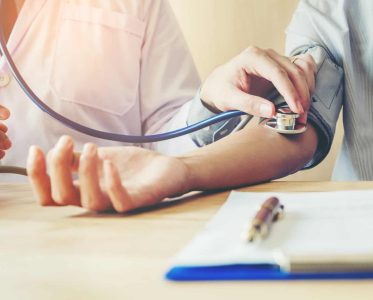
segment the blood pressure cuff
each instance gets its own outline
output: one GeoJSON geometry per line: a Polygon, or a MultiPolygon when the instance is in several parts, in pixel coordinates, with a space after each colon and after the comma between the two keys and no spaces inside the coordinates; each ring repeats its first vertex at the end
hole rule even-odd
{"type": "MultiPolygon", "coordinates": [[[[312,104],[308,116],[308,121],[316,128],[319,139],[317,150],[313,158],[303,169],[308,169],[313,167],[320,163],[326,156],[329,152],[332,144],[337,122],[342,105],[343,95],[343,70],[335,61],[331,54],[323,46],[317,45],[309,45],[300,47],[293,51],[292,55],[307,53],[312,55],[317,65],[317,71],[315,91],[312,97],[312,104]]],[[[191,134],[191,138],[197,146],[202,147],[218,140],[243,127],[251,119],[251,115],[249,118],[243,121],[239,118],[224,121],[204,129],[191,134]]],[[[191,104],[187,123],[190,125],[216,115],[217,113],[210,110],[201,100],[198,93],[191,104]]],[[[285,101],[280,95],[272,100],[277,105],[285,103],[285,101]]]]}
{"type": "MultiPolygon", "coordinates": [[[[217,141],[233,132],[238,130],[243,127],[251,120],[252,116],[246,116],[242,117],[237,117],[211,125],[208,127],[192,133],[190,135],[194,143],[199,147],[205,146],[212,143],[217,141]]],[[[218,113],[211,110],[204,104],[200,98],[200,94],[199,91],[192,101],[189,111],[187,122],[188,126],[210,118],[216,116],[218,113]]]]}
{"type": "Polygon", "coordinates": [[[326,157],[330,150],[333,140],[339,115],[343,104],[344,92],[344,72],[342,67],[338,65],[335,59],[327,49],[320,45],[316,44],[296,48],[291,54],[291,56],[307,53],[312,55],[317,65],[317,69],[315,91],[311,98],[312,102],[308,117],[308,122],[312,124],[318,133],[318,144],[316,152],[312,160],[302,169],[308,169],[317,165],[326,157]]]}

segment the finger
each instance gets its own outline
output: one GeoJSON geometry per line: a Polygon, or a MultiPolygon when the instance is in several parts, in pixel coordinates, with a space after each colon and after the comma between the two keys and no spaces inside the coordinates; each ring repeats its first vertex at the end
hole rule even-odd
{"type": "Polygon", "coordinates": [[[50,174],[52,190],[52,197],[54,201],[60,205],[73,205],[80,206],[80,199],[79,190],[73,183],[71,168],[71,164],[73,159],[73,150],[74,146],[73,141],[70,136],[64,136],[60,138],[55,147],[50,154],[50,174]]]}
{"type": "Polygon", "coordinates": [[[285,99],[289,106],[291,110],[297,113],[304,113],[303,108],[299,100],[299,95],[294,86],[288,75],[286,70],[278,63],[271,58],[267,53],[260,49],[255,47],[251,47],[246,51],[244,52],[243,59],[241,63],[247,73],[262,77],[270,81],[285,99]]]}
{"type": "Polygon", "coordinates": [[[27,174],[35,195],[39,203],[43,206],[52,206],[57,205],[52,199],[50,179],[47,173],[46,163],[44,154],[41,149],[35,146],[30,147],[30,148],[27,160],[27,174]]]}
{"type": "Polygon", "coordinates": [[[83,207],[89,210],[99,212],[107,211],[113,208],[112,207],[110,200],[107,195],[103,193],[100,187],[98,171],[99,171],[99,159],[97,153],[97,147],[93,144],[86,144],[80,157],[79,168],[79,177],[81,197],[81,202],[83,207]]]}
{"type": "MultiPolygon", "coordinates": [[[[297,58],[294,62],[297,66],[303,70],[306,77],[307,82],[310,92],[310,96],[314,93],[316,82],[317,65],[316,64],[311,54],[302,54],[297,56],[297,58]]],[[[308,114],[306,113],[301,115],[297,121],[298,123],[303,124],[307,124],[307,120],[308,114]]],[[[311,99],[308,104],[311,105],[311,99]]]]}
{"type": "Polygon", "coordinates": [[[0,131],[3,131],[1,132],[6,133],[8,130],[8,128],[5,124],[1,123],[0,124],[0,131]]]}
{"type": "Polygon", "coordinates": [[[116,168],[109,160],[105,160],[104,163],[103,170],[104,172],[105,188],[110,198],[112,204],[114,208],[117,212],[122,213],[129,211],[135,208],[135,206],[132,202],[130,196],[125,188],[122,184],[121,179],[116,168]]]}
{"type": "Polygon", "coordinates": [[[297,120],[297,123],[300,124],[305,124],[303,125],[307,124],[307,120],[308,114],[306,111],[303,115],[302,113],[297,120]]]}
{"type": "Polygon", "coordinates": [[[1,105],[0,106],[0,120],[4,120],[8,119],[10,115],[10,111],[5,107],[1,105]]]}
{"type": "Polygon", "coordinates": [[[9,149],[12,145],[11,141],[10,140],[6,134],[2,131],[0,131],[0,150],[5,150],[9,149]]]}
{"type": "Polygon", "coordinates": [[[0,161],[5,155],[5,151],[1,150],[0,151],[0,161]]]}
{"type": "Polygon", "coordinates": [[[288,58],[283,56],[279,54],[273,50],[268,50],[268,55],[284,68],[296,89],[299,96],[300,105],[301,104],[304,111],[308,110],[309,106],[310,98],[310,93],[306,77],[305,72],[295,64],[291,62],[288,58]]]}
{"type": "Polygon", "coordinates": [[[294,63],[296,65],[301,69],[302,69],[305,75],[310,92],[311,96],[312,95],[315,89],[315,77],[317,70],[317,69],[316,65],[312,56],[308,54],[298,55],[294,63]]]}
{"type": "Polygon", "coordinates": [[[246,93],[240,90],[233,86],[232,86],[231,90],[226,93],[225,97],[226,101],[226,105],[223,109],[224,111],[231,110],[239,110],[255,116],[265,117],[266,118],[270,118],[274,116],[275,112],[275,108],[274,104],[270,101],[266,99],[246,93]]]}

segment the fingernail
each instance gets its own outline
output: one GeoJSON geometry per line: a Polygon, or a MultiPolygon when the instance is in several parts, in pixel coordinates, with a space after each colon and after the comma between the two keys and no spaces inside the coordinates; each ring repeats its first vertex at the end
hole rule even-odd
{"type": "Polygon", "coordinates": [[[3,119],[7,119],[9,116],[9,112],[5,110],[0,109],[0,118],[3,119]]]}
{"type": "Polygon", "coordinates": [[[304,113],[304,111],[303,107],[300,102],[297,103],[298,113],[300,114],[304,113]]]}
{"type": "Polygon", "coordinates": [[[112,168],[111,162],[108,160],[104,160],[103,164],[104,172],[106,175],[111,174],[112,168]]]}
{"type": "Polygon", "coordinates": [[[114,173],[113,165],[112,165],[111,161],[107,160],[104,160],[103,165],[103,170],[105,179],[107,186],[109,186],[113,183],[113,179],[115,174],[114,173]]]}
{"type": "Polygon", "coordinates": [[[8,138],[4,140],[4,146],[7,150],[8,149],[12,146],[12,143],[10,139],[8,138]]]}
{"type": "Polygon", "coordinates": [[[84,145],[82,153],[84,155],[95,155],[96,153],[96,149],[97,149],[95,145],[91,143],[88,143],[84,145]]]}
{"type": "Polygon", "coordinates": [[[72,141],[70,137],[68,136],[62,136],[58,141],[56,145],[57,148],[62,148],[67,146],[71,146],[72,145],[72,141]]]}
{"type": "Polygon", "coordinates": [[[32,145],[29,149],[29,154],[28,152],[29,159],[35,159],[37,155],[37,150],[36,146],[32,145]]]}
{"type": "Polygon", "coordinates": [[[29,151],[28,155],[29,153],[29,156],[34,156],[35,154],[35,147],[33,144],[31,147],[30,145],[29,151]]]}
{"type": "Polygon", "coordinates": [[[259,108],[260,116],[263,117],[272,117],[273,115],[272,110],[272,106],[268,104],[261,104],[259,108]]]}
{"type": "Polygon", "coordinates": [[[5,119],[6,117],[6,116],[4,112],[0,110],[0,117],[1,119],[5,119]]]}

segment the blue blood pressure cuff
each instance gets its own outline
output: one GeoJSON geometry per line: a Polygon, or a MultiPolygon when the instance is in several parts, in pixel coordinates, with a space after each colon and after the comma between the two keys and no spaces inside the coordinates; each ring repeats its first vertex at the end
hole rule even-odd
{"type": "MultiPolygon", "coordinates": [[[[323,46],[317,45],[308,45],[296,49],[292,54],[293,55],[308,53],[312,55],[317,65],[317,71],[315,91],[312,97],[312,102],[308,117],[308,122],[312,123],[317,131],[319,140],[317,149],[315,154],[311,161],[304,166],[304,169],[312,168],[321,162],[329,152],[332,144],[337,122],[342,105],[343,95],[343,70],[336,62],[332,55],[323,46]]],[[[252,116],[247,116],[246,119],[236,118],[218,123],[202,130],[192,133],[191,137],[195,144],[200,147],[210,144],[242,128],[251,120],[252,116]]],[[[214,116],[217,114],[206,106],[200,98],[198,93],[191,104],[187,123],[190,125],[214,116]]],[[[272,99],[275,105],[280,105],[286,103],[282,96],[272,99]]]]}

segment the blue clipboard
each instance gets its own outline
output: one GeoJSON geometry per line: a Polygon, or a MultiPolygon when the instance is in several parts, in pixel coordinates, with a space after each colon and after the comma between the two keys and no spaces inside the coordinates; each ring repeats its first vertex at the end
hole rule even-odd
{"type": "MultiPolygon", "coordinates": [[[[373,225],[373,220],[370,215],[373,210],[373,190],[362,191],[317,192],[309,193],[258,193],[232,192],[226,202],[198,235],[178,254],[172,266],[165,275],[166,279],[174,281],[260,280],[350,280],[373,279],[373,240],[365,238],[372,235],[373,225]],[[240,240],[239,233],[247,221],[248,217],[254,215],[261,202],[274,194],[285,206],[285,217],[273,226],[271,235],[259,243],[251,245],[240,240]],[[279,248],[289,254],[305,255],[311,254],[310,259],[300,263],[298,268],[289,268],[277,261],[273,254],[279,248]],[[304,264],[330,257],[325,266],[318,269],[317,264],[305,271],[304,264]],[[353,257],[340,262],[337,260],[339,254],[353,257]],[[345,226],[346,217],[357,223],[352,226],[345,226]],[[355,264],[355,258],[358,267],[349,269],[342,266],[345,264],[355,264]],[[365,264],[363,253],[370,255],[365,264]],[[355,226],[360,226],[359,235],[354,230],[355,226]]],[[[295,265],[297,260],[288,260],[295,265]]]]}
{"type": "Polygon", "coordinates": [[[220,281],[243,280],[323,280],[350,280],[373,279],[373,271],[369,272],[331,273],[288,273],[281,270],[278,265],[270,264],[246,265],[240,265],[215,266],[203,267],[189,267],[177,266],[173,267],[166,273],[165,278],[172,281],[220,281]]]}

